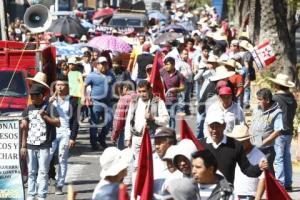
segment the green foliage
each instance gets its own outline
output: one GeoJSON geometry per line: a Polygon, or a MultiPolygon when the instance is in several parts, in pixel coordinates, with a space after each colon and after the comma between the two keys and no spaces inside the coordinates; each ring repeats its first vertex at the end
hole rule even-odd
{"type": "Polygon", "coordinates": [[[188,7],[191,9],[196,9],[205,5],[205,4],[210,5],[211,5],[211,0],[188,0],[188,7]]]}

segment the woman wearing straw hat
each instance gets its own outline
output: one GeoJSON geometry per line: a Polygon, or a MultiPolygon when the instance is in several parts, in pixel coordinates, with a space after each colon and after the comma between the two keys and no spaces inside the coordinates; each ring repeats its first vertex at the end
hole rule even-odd
{"type": "Polygon", "coordinates": [[[274,164],[276,177],[283,186],[288,190],[292,190],[292,171],[291,156],[290,152],[293,133],[293,122],[295,115],[297,107],[297,103],[293,94],[289,90],[289,88],[292,88],[296,85],[290,81],[288,76],[280,73],[281,74],[277,74],[276,78],[270,78],[270,80],[273,84],[276,91],[273,98],[279,105],[282,111],[283,129],[280,135],[276,138],[274,147],[276,154],[274,164]]]}

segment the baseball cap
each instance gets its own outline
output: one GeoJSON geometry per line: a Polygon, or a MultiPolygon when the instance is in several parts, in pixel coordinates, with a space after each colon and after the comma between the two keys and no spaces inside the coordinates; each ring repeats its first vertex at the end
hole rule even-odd
{"type": "Polygon", "coordinates": [[[220,111],[213,111],[215,112],[211,112],[207,114],[206,119],[206,123],[209,125],[216,122],[220,124],[224,124],[225,122],[224,118],[224,114],[220,111]]]}
{"type": "Polygon", "coordinates": [[[168,137],[172,138],[176,138],[176,134],[175,130],[170,128],[165,127],[161,127],[157,129],[153,137],[153,138],[168,137]]]}
{"type": "Polygon", "coordinates": [[[218,92],[218,93],[220,96],[225,95],[232,95],[232,92],[231,88],[226,86],[227,87],[221,87],[218,92]]]}
{"type": "Polygon", "coordinates": [[[106,57],[101,56],[101,57],[98,58],[98,63],[101,63],[108,62],[106,58],[106,57]]]}
{"type": "Polygon", "coordinates": [[[216,90],[219,91],[219,89],[221,89],[223,87],[227,87],[227,82],[223,80],[221,80],[217,82],[216,86],[216,90]]]}

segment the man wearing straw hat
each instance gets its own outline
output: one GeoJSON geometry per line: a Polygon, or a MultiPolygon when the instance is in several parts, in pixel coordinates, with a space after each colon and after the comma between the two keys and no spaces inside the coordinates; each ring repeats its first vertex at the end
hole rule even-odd
{"type": "Polygon", "coordinates": [[[48,191],[48,175],[50,160],[50,149],[52,141],[56,138],[56,131],[55,127],[60,127],[59,115],[56,109],[52,104],[45,101],[45,96],[48,85],[44,82],[39,79],[38,80],[36,76],[30,80],[36,81],[32,85],[30,89],[30,95],[32,102],[23,112],[22,115],[23,118],[21,131],[22,135],[21,150],[21,155],[24,159],[24,157],[28,156],[28,184],[27,199],[34,199],[35,195],[37,195],[39,200],[47,199],[46,198],[48,191]]]}
{"type": "MultiPolygon", "coordinates": [[[[241,170],[239,166],[236,166],[235,171],[234,192],[238,199],[243,200],[248,200],[261,199],[264,191],[264,174],[261,174],[258,178],[254,178],[246,176],[241,170]]],[[[265,159],[265,155],[256,147],[252,145],[251,141],[251,136],[249,133],[249,129],[247,125],[243,124],[239,125],[236,125],[231,133],[227,134],[228,137],[231,137],[241,142],[243,146],[244,150],[249,161],[253,165],[257,165],[263,159],[265,159]]]]}
{"type": "Polygon", "coordinates": [[[295,115],[297,107],[297,103],[293,94],[289,90],[289,88],[292,88],[296,85],[290,81],[288,76],[280,73],[281,74],[277,74],[276,78],[270,78],[273,84],[276,91],[273,97],[274,101],[278,103],[282,111],[283,129],[280,135],[276,138],[274,147],[276,154],[274,164],[276,177],[283,186],[288,190],[292,190],[292,172],[291,155],[290,150],[294,127],[293,126],[293,122],[295,115]]]}

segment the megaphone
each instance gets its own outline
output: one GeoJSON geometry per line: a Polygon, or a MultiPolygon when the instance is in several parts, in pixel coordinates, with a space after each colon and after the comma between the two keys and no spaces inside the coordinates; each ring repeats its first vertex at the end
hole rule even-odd
{"type": "Polygon", "coordinates": [[[46,31],[51,25],[52,21],[52,18],[49,10],[46,6],[38,4],[36,4],[34,5],[29,7],[26,11],[24,15],[24,22],[27,28],[33,33],[38,33],[46,31]]]}

